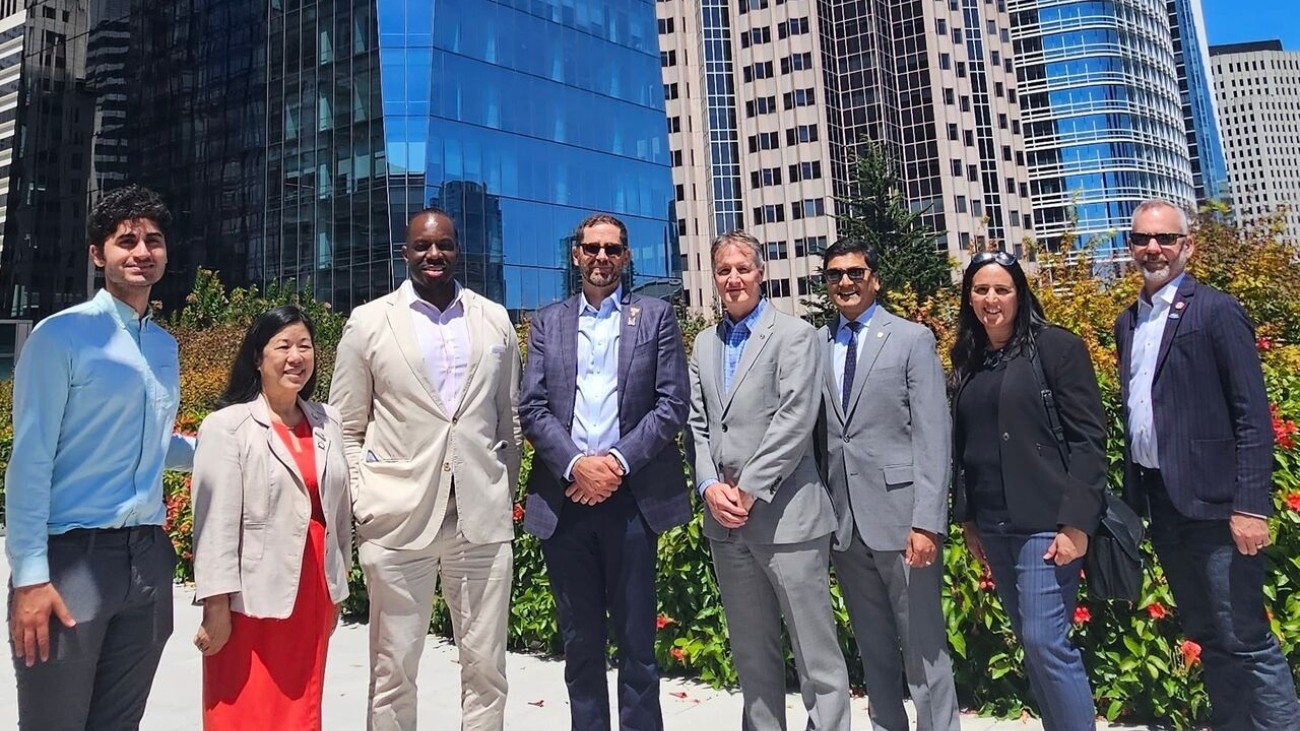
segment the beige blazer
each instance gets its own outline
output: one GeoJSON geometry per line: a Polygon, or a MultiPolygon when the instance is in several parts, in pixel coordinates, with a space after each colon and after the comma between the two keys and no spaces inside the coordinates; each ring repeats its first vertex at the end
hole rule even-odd
{"type": "Polygon", "coordinates": [[[464,288],[461,293],[472,348],[464,384],[456,404],[442,404],[437,385],[430,381],[413,327],[409,296],[401,289],[353,310],[339,342],[329,401],[341,412],[344,441],[350,468],[353,510],[358,538],[391,549],[423,549],[433,542],[445,516],[453,479],[460,530],[472,544],[513,540],[513,501],[517,490],[521,437],[517,409],[521,359],[515,331],[504,308],[464,288]]]}
{"type": "MultiPolygon", "coordinates": [[[[292,453],[273,429],[268,406],[260,399],[230,406],[210,414],[201,424],[194,459],[191,492],[194,520],[194,560],[197,601],[219,594],[231,594],[231,609],[251,617],[284,619],[291,614],[297,596],[312,504],[292,453]]],[[[339,416],[331,406],[299,400],[299,404],[312,427],[318,485],[326,521],[325,574],[332,602],[339,603],[347,597],[352,551],[351,508],[348,498],[348,474],[339,416]]]]}

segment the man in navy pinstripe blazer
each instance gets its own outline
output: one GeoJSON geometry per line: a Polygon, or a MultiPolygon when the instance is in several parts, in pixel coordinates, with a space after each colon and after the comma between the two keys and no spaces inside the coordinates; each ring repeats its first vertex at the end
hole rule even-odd
{"type": "Polygon", "coordinates": [[[1272,513],[1273,433],[1253,327],[1237,300],[1188,276],[1184,269],[1195,248],[1186,212],[1171,203],[1152,199],[1136,208],[1128,244],[1145,281],[1139,300],[1120,315],[1115,328],[1126,422],[1125,498],[1137,511],[1150,514],[1152,541],[1177,605],[1186,637],[1202,645],[1205,683],[1211,700],[1211,727],[1217,729],[1276,731],[1295,728],[1300,709],[1289,667],[1269,626],[1263,602],[1263,584],[1267,567],[1262,551],[1269,543],[1267,519],[1272,513]]]}

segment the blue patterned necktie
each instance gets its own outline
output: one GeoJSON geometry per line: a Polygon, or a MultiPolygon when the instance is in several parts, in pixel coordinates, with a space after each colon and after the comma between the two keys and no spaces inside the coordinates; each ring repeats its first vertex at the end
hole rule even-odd
{"type": "Polygon", "coordinates": [[[855,379],[858,357],[858,333],[863,326],[861,322],[855,321],[847,322],[846,326],[850,331],[843,373],[842,392],[842,409],[847,415],[853,384],[855,379]]]}

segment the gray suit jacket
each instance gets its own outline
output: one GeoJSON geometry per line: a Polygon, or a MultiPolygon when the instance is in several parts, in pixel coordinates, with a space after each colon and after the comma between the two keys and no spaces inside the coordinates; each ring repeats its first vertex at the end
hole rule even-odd
{"type": "Polygon", "coordinates": [[[745,526],[732,531],[720,525],[705,507],[704,534],[713,540],[737,540],[758,544],[798,544],[830,534],[837,528],[834,507],[818,473],[813,446],[814,432],[820,405],[819,390],[809,375],[819,373],[822,349],[815,330],[803,321],[780,312],[768,302],[746,344],[729,393],[723,391],[725,332],[723,324],[698,334],[690,364],[691,410],[688,422],[694,443],[694,473],[696,484],[711,479],[737,484],[757,498],[745,526]]]}
{"type": "Polygon", "coordinates": [[[854,526],[870,549],[878,551],[904,551],[912,527],[943,535],[948,527],[948,488],[951,465],[950,420],[945,394],[944,378],[933,334],[924,326],[904,320],[878,307],[868,328],[859,335],[863,341],[847,413],[842,408],[841,391],[833,372],[833,333],[827,328],[821,329],[822,379],[824,438],[817,441],[824,449],[827,479],[839,519],[834,545],[839,551],[849,548],[854,526]]]}

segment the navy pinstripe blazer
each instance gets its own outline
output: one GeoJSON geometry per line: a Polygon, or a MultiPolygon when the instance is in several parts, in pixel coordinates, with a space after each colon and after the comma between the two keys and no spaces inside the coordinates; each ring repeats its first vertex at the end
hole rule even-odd
{"type": "MultiPolygon", "coordinates": [[[[665,301],[624,293],[618,360],[619,441],[614,445],[628,462],[629,472],[620,488],[630,490],[650,528],[659,533],[688,521],[692,515],[684,466],[675,440],[687,418],[689,390],[683,340],[672,307],[665,301]]],[[[579,295],[541,309],[531,319],[527,358],[523,373],[519,410],[522,431],[536,451],[527,483],[529,493],[525,509],[524,530],[545,540],[554,533],[561,512],[569,501],[563,494],[568,485],[561,476],[578,450],[571,437],[576,392],[579,295]]]]}
{"type": "MultiPolygon", "coordinates": [[[[1161,475],[1175,507],[1187,517],[1198,519],[1226,519],[1235,511],[1264,516],[1272,515],[1273,432],[1254,329],[1241,305],[1231,296],[1186,276],[1181,282],[1164,328],[1152,389],[1153,408],[1161,475]]],[[[1148,507],[1135,464],[1128,455],[1127,408],[1133,335],[1137,319],[1136,302],[1119,316],[1115,328],[1125,416],[1125,499],[1142,514],[1148,507]]]]}

